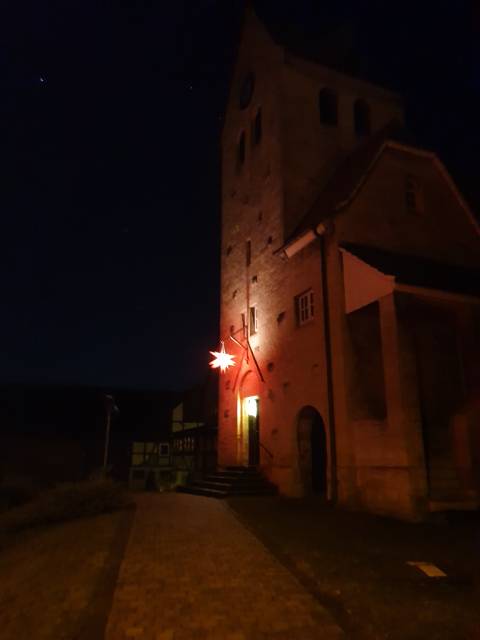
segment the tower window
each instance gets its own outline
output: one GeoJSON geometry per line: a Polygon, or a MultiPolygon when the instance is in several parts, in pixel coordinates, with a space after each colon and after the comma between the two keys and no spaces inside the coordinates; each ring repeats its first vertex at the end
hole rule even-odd
{"type": "Polygon", "coordinates": [[[300,326],[305,324],[313,319],[314,315],[314,297],[313,290],[309,289],[295,298],[295,308],[297,323],[300,326]]]}
{"type": "Polygon", "coordinates": [[[258,145],[262,138],[262,111],[260,107],[257,112],[256,116],[252,124],[252,140],[254,145],[258,145]]]}
{"type": "Polygon", "coordinates": [[[371,128],[371,124],[370,107],[365,101],[361,99],[357,99],[354,104],[354,125],[355,133],[359,136],[366,135],[370,134],[371,128]]]}
{"type": "Polygon", "coordinates": [[[338,101],[336,93],[326,87],[319,91],[319,107],[320,119],[322,123],[333,126],[337,125],[338,119],[338,101]]]}
{"type": "Polygon", "coordinates": [[[258,318],[257,309],[255,306],[251,306],[249,312],[249,331],[250,335],[254,335],[257,333],[258,327],[258,318]]]}
{"type": "Polygon", "coordinates": [[[418,214],[424,212],[423,194],[420,183],[416,177],[410,174],[408,174],[405,179],[405,200],[406,208],[409,213],[418,214]]]}
{"type": "Polygon", "coordinates": [[[246,265],[247,267],[250,266],[251,262],[251,242],[249,239],[246,243],[246,265]]]}
{"type": "Polygon", "coordinates": [[[246,138],[245,133],[246,132],[242,131],[238,142],[237,149],[237,169],[241,169],[245,162],[246,148],[246,138]]]}

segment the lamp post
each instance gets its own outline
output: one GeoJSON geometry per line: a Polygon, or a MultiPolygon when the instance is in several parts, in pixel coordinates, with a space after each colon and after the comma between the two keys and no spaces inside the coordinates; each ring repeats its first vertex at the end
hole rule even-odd
{"type": "Polygon", "coordinates": [[[112,395],[105,395],[106,419],[105,444],[104,449],[103,472],[104,477],[106,477],[107,473],[108,452],[109,448],[110,433],[110,429],[112,412],[114,408],[114,399],[112,395]]]}

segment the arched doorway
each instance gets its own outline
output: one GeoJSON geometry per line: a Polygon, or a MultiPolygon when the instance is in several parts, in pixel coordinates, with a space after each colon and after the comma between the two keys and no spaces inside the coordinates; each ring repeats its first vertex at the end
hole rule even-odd
{"type": "Polygon", "coordinates": [[[321,416],[317,410],[310,406],[306,406],[300,411],[297,422],[298,458],[301,479],[305,494],[327,495],[327,448],[325,427],[321,416]]]}
{"type": "Polygon", "coordinates": [[[257,466],[260,462],[260,401],[258,393],[258,382],[255,373],[251,370],[246,373],[241,382],[238,409],[239,413],[238,418],[238,434],[239,436],[237,454],[238,463],[245,466],[257,466]]]}

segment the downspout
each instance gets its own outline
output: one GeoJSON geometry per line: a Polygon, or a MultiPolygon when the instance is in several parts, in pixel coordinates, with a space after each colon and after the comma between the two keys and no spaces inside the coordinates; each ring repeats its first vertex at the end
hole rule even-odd
{"type": "Polygon", "coordinates": [[[316,228],[316,233],[320,240],[321,262],[321,274],[322,290],[323,314],[326,354],[327,380],[327,397],[329,425],[330,447],[331,477],[331,501],[336,504],[338,495],[337,484],[336,444],[335,433],[335,413],[333,385],[332,347],[331,340],[330,317],[330,306],[328,288],[326,246],[325,234],[326,228],[324,224],[319,224],[316,228]]]}
{"type": "Polygon", "coordinates": [[[337,463],[335,429],[335,409],[334,405],[332,352],[330,318],[330,305],[328,291],[328,285],[325,235],[327,231],[327,225],[321,222],[314,230],[310,229],[286,246],[281,248],[283,255],[288,259],[303,249],[316,239],[319,238],[320,242],[321,260],[321,275],[324,329],[326,353],[327,383],[327,403],[330,443],[331,495],[331,500],[335,503],[338,497],[337,476],[337,463]]]}

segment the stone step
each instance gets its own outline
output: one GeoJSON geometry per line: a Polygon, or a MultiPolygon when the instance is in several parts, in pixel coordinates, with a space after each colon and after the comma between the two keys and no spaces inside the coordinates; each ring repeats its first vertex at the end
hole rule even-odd
{"type": "Polygon", "coordinates": [[[222,474],[210,474],[205,477],[205,481],[221,482],[231,484],[245,484],[258,481],[263,482],[264,480],[263,476],[259,475],[244,477],[233,478],[233,477],[222,474]]]}
{"type": "Polygon", "coordinates": [[[226,470],[218,470],[214,475],[221,475],[226,477],[237,478],[245,478],[254,477],[260,475],[258,471],[248,471],[242,472],[244,471],[226,470]]]}
{"type": "Polygon", "coordinates": [[[222,469],[215,473],[211,473],[201,481],[193,482],[185,486],[176,488],[178,491],[213,497],[225,497],[229,495],[275,495],[277,491],[276,487],[272,484],[255,468],[250,468],[238,467],[236,468],[222,469]]]}
{"type": "Polygon", "coordinates": [[[209,476],[201,480],[201,483],[205,485],[212,485],[224,487],[254,488],[263,486],[266,482],[265,478],[259,477],[254,479],[246,480],[241,480],[229,481],[222,478],[218,478],[209,476]]]}
{"type": "Polygon", "coordinates": [[[189,485],[179,486],[176,488],[177,492],[199,495],[207,497],[224,498],[229,494],[225,491],[216,490],[212,489],[208,489],[201,486],[189,485]]]}
{"type": "Polygon", "coordinates": [[[209,479],[205,479],[200,483],[194,483],[196,484],[200,484],[205,487],[207,488],[211,488],[215,489],[228,491],[232,486],[232,483],[218,481],[209,479]]]}
{"type": "Polygon", "coordinates": [[[226,491],[206,487],[202,484],[194,484],[176,488],[178,492],[204,496],[208,497],[223,498],[230,496],[256,496],[260,495],[264,496],[269,495],[276,495],[276,489],[273,487],[265,487],[253,489],[241,488],[233,488],[226,491]]]}

